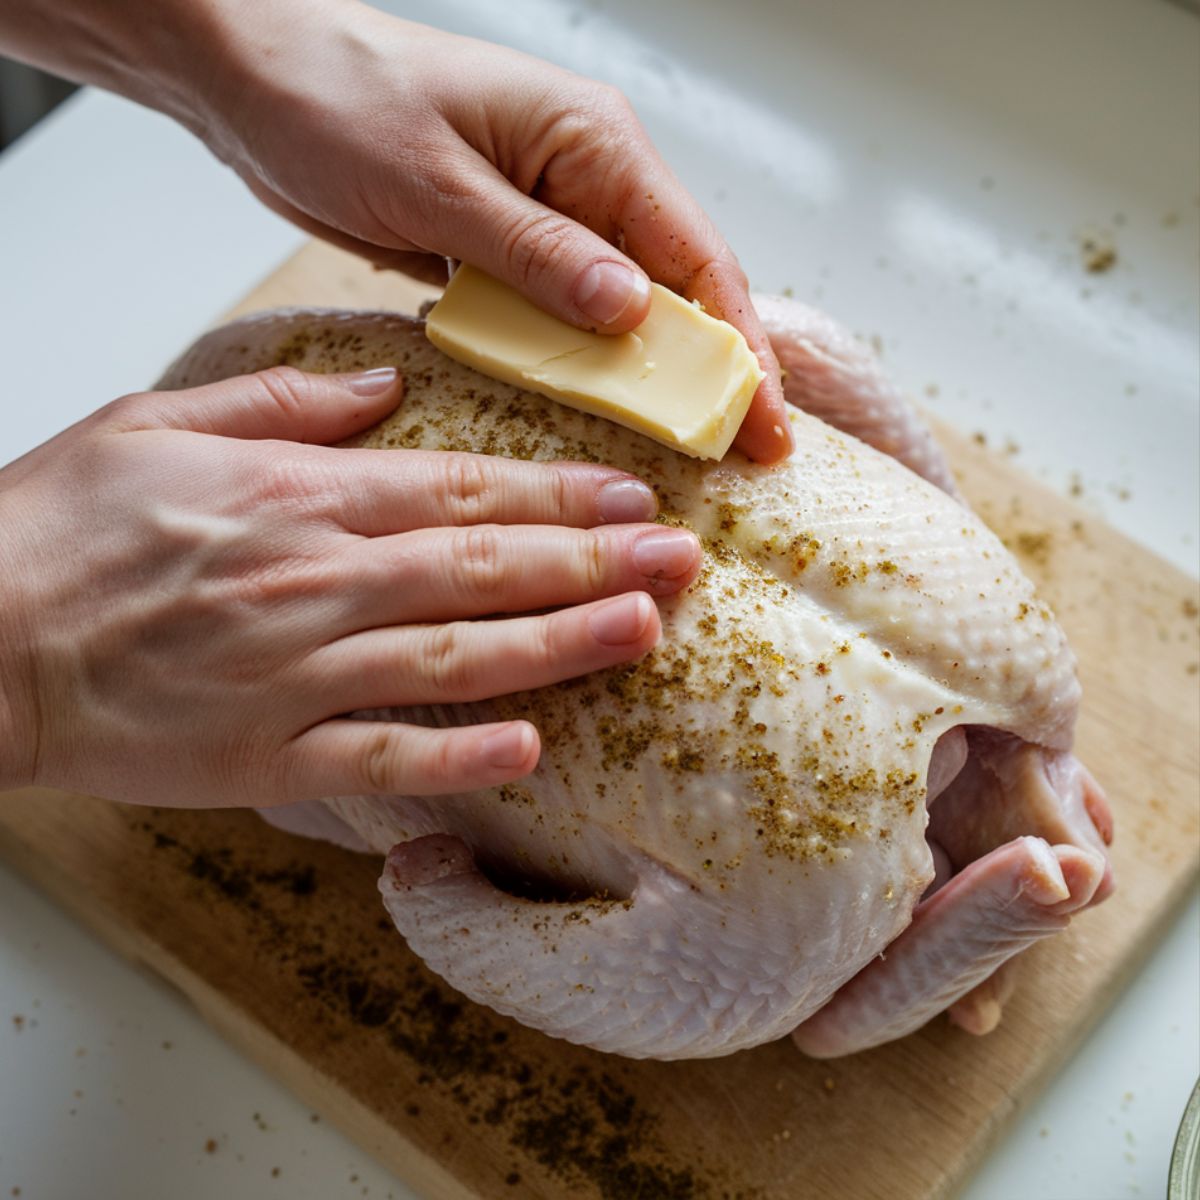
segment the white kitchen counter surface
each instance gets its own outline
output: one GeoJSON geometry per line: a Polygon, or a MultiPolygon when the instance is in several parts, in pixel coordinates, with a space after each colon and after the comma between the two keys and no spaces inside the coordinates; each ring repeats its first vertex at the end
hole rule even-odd
{"type": "MultiPolygon", "coordinates": [[[[1161,0],[858,3],[672,3],[446,0],[391,7],[418,18],[513,44],[622,85],[672,163],[721,224],[761,289],[791,288],[882,341],[889,366],[932,410],[1015,451],[1019,462],[1189,571],[1197,572],[1200,364],[1197,351],[1200,190],[1200,19],[1161,0]],[[1091,234],[1112,241],[1118,261],[1102,275],[1084,271],[1080,241],[1091,234]]],[[[5,869],[0,868],[0,1196],[25,1200],[394,1197],[413,1194],[224,1045],[165,985],[120,961],[5,869]]],[[[4,363],[0,464],[116,395],[142,387],[203,327],[304,240],[261,207],[187,135],[163,119],[102,94],[84,93],[0,158],[0,362],[4,363]]],[[[1193,900],[1116,1007],[966,1190],[968,1200],[1102,1200],[1163,1196],[1172,1135],[1200,1066],[1200,904],[1193,900]]]]}

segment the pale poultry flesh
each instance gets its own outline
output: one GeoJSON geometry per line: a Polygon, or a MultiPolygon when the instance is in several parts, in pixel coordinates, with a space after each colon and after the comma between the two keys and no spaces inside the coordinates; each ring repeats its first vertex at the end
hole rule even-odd
{"type": "Polygon", "coordinates": [[[992,1029],[1013,981],[1010,960],[1113,888],[1105,851],[1112,827],[1102,792],[1070,750],[1079,697],[1073,657],[1054,618],[1000,541],[958,500],[952,477],[928,431],[862,346],[822,315],[777,297],[757,301],[784,369],[797,450],[782,467],[762,468],[733,453],[719,464],[682,457],[633,432],[491,380],[445,358],[424,339],[421,323],[395,315],[288,310],[245,319],[205,336],[170,369],[161,386],[186,387],[284,362],[315,372],[398,365],[407,383],[401,408],[354,444],[605,462],[641,476],[657,490],[663,521],[694,528],[706,549],[700,578],[683,594],[661,602],[663,641],[642,661],[553,687],[477,703],[403,711],[402,720],[437,725],[526,717],[540,728],[544,752],[532,776],[490,791],[440,797],[337,797],[265,813],[275,824],[386,857],[380,886],[387,911],[416,954],[466,995],[549,1034],[618,1054],[665,1059],[722,1055],[789,1034],[811,1056],[846,1055],[910,1033],[943,1011],[971,1033],[992,1029]]]}

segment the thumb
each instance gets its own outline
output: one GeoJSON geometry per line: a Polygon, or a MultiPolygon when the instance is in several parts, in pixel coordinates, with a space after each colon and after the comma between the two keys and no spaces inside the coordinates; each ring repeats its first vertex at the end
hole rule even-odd
{"type": "Polygon", "coordinates": [[[448,256],[469,262],[513,287],[542,309],[576,326],[607,334],[623,333],[639,325],[649,311],[651,283],[643,270],[593,231],[522,193],[497,172],[493,177],[473,181],[469,215],[456,210],[453,229],[440,230],[439,242],[448,256]]]}
{"type": "Polygon", "coordinates": [[[143,426],[179,429],[245,439],[277,439],[325,445],[340,441],[372,425],[394,410],[403,394],[403,383],[394,367],[381,367],[356,373],[323,375],[307,373],[289,366],[276,366],[253,374],[234,377],[198,387],[176,391],[147,393],[134,398],[133,415],[143,426]]]}

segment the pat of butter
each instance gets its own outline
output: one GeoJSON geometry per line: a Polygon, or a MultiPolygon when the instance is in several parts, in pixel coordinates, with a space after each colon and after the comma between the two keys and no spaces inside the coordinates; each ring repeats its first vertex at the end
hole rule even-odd
{"type": "Polygon", "coordinates": [[[541,311],[512,288],[466,264],[455,272],[443,296],[426,315],[426,336],[447,355],[494,378],[542,394],[580,410],[615,421],[693,457],[720,459],[730,447],[764,373],[740,332],[662,286],[653,283],[649,316],[632,332],[611,337],[580,330],[541,311]]]}

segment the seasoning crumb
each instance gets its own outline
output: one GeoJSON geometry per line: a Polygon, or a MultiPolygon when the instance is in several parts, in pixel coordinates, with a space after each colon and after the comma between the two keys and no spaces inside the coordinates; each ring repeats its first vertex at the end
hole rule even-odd
{"type": "Polygon", "coordinates": [[[268,1131],[269,1127],[265,1120],[259,1112],[253,1112],[252,1119],[257,1128],[262,1132],[268,1131]]]}
{"type": "Polygon", "coordinates": [[[12,1023],[15,1030],[19,1032],[24,1029],[26,1023],[26,1019],[24,1015],[19,1013],[12,1016],[12,1023]]]}
{"type": "Polygon", "coordinates": [[[1117,261],[1117,250],[1110,236],[1102,233],[1084,234],[1080,241],[1081,253],[1084,267],[1089,273],[1096,274],[1104,273],[1112,269],[1117,261]]]}
{"type": "Polygon", "coordinates": [[[982,431],[975,431],[971,436],[973,441],[980,446],[987,446],[987,435],[982,431]]]}
{"type": "Polygon", "coordinates": [[[218,1144],[217,1140],[213,1138],[208,1138],[204,1144],[204,1152],[210,1155],[215,1154],[218,1148],[218,1144]]]}
{"type": "Polygon", "coordinates": [[[281,1168],[278,1166],[276,1166],[271,1169],[271,1178],[278,1178],[281,1173],[281,1168]]]}
{"type": "Polygon", "coordinates": [[[320,1122],[320,1118],[319,1114],[314,1112],[310,1114],[310,1123],[316,1124],[320,1122]]]}
{"type": "Polygon", "coordinates": [[[1046,1126],[1042,1126],[1039,1130],[1039,1137],[1043,1138],[1048,1138],[1050,1133],[1050,1129],[1046,1126]]]}
{"type": "Polygon", "coordinates": [[[161,1048],[165,1051],[170,1051],[173,1047],[173,1043],[168,1040],[164,1040],[161,1044],[161,1048]]]}
{"type": "Polygon", "coordinates": [[[836,1084],[833,1077],[827,1076],[823,1081],[823,1087],[826,1092],[831,1093],[835,1090],[836,1084]]]}
{"type": "Polygon", "coordinates": [[[1047,564],[1052,548],[1052,534],[1048,531],[1024,531],[1016,534],[1014,539],[1015,547],[1020,555],[1042,566],[1047,564]]]}

